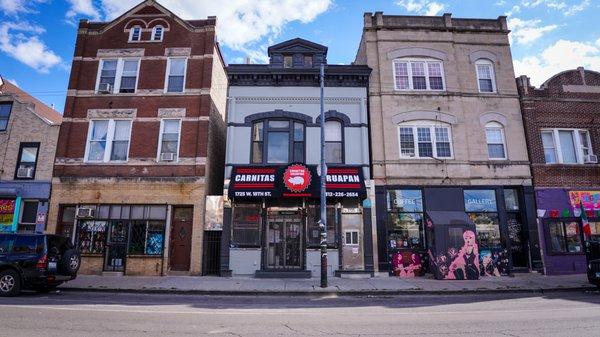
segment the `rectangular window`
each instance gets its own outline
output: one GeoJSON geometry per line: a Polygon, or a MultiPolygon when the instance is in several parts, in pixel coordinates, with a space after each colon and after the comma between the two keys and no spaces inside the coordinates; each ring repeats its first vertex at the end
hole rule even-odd
{"type": "Polygon", "coordinates": [[[491,249],[492,248],[502,248],[502,243],[500,233],[498,213],[469,213],[470,219],[475,223],[476,227],[477,239],[480,249],[485,248],[491,249]]]}
{"type": "Polygon", "coordinates": [[[552,221],[547,224],[549,236],[550,252],[553,253],[579,253],[583,252],[582,245],[580,227],[579,223],[575,221],[552,221]]]}
{"type": "Polygon", "coordinates": [[[166,81],[166,92],[184,92],[187,63],[187,59],[181,58],[169,58],[167,66],[168,70],[167,71],[168,75],[166,81]]]}
{"type": "Polygon", "coordinates": [[[293,57],[291,56],[284,56],[284,68],[291,68],[293,65],[293,57]]]}
{"type": "Polygon", "coordinates": [[[12,102],[7,102],[9,103],[0,103],[0,132],[2,131],[6,131],[8,127],[8,123],[9,121],[12,108],[12,102]]]}
{"type": "Polygon", "coordinates": [[[307,67],[311,67],[313,64],[313,57],[311,56],[304,56],[304,66],[307,67]]]}
{"type": "MultiPolygon", "coordinates": [[[[320,219],[320,207],[317,205],[309,205],[307,212],[307,246],[313,248],[319,247],[320,243],[320,229],[318,222],[320,219]]],[[[326,213],[327,241],[328,248],[336,248],[338,240],[337,237],[337,230],[340,224],[340,217],[336,208],[332,205],[327,205],[326,213]]]]}
{"type": "Polygon", "coordinates": [[[38,205],[38,201],[32,200],[34,201],[23,201],[21,205],[21,211],[19,224],[18,229],[19,232],[29,232],[31,233],[35,231],[37,217],[38,205]]]}
{"type": "Polygon", "coordinates": [[[541,131],[542,140],[544,148],[545,162],[549,164],[553,163],[576,164],[585,164],[587,156],[592,155],[593,151],[591,145],[591,141],[588,130],[576,129],[548,129],[541,131]]]}
{"type": "Polygon", "coordinates": [[[500,127],[486,127],[485,131],[486,133],[486,138],[488,150],[488,155],[490,159],[506,159],[506,155],[505,150],[503,129],[500,127]]]}
{"type": "Polygon", "coordinates": [[[127,58],[125,59],[121,58],[119,59],[106,59],[100,61],[100,65],[99,74],[96,86],[96,92],[101,93],[136,93],[138,79],[140,59],[135,59],[127,58]]]}
{"type": "Polygon", "coordinates": [[[158,161],[178,161],[181,120],[179,119],[163,119],[161,121],[159,147],[159,154],[158,161]]]}
{"type": "Polygon", "coordinates": [[[439,61],[419,60],[397,60],[393,62],[393,66],[395,85],[395,90],[444,90],[444,78],[443,63],[439,61]]]}
{"type": "Polygon", "coordinates": [[[267,163],[289,163],[289,132],[273,131],[269,131],[267,139],[268,144],[267,153],[267,163]]]}
{"type": "Polygon", "coordinates": [[[421,125],[417,124],[413,126],[409,125],[403,125],[399,126],[399,131],[400,157],[435,158],[451,158],[452,154],[450,128],[443,126],[421,125]]]}
{"type": "Polygon", "coordinates": [[[236,204],[233,210],[232,232],[231,245],[234,247],[260,247],[261,208],[260,205],[248,204],[236,204]]]}
{"type": "Polygon", "coordinates": [[[88,142],[86,150],[86,161],[91,162],[128,161],[128,157],[132,120],[114,120],[91,120],[88,135],[88,142]]]}
{"type": "Polygon", "coordinates": [[[345,245],[359,245],[359,231],[355,230],[345,231],[345,245]]]}
{"type": "Polygon", "coordinates": [[[491,64],[484,63],[482,64],[478,64],[476,68],[477,72],[479,88],[480,92],[490,93],[495,92],[493,74],[493,69],[491,64]]]}
{"type": "Polygon", "coordinates": [[[19,152],[18,157],[15,174],[15,179],[34,179],[38,158],[39,149],[40,143],[21,143],[19,152]]]}
{"type": "Polygon", "coordinates": [[[326,121],[325,124],[325,159],[326,163],[343,163],[343,134],[342,136],[343,129],[342,124],[338,121],[326,121]]]}
{"type": "Polygon", "coordinates": [[[137,220],[135,221],[131,221],[130,228],[129,249],[128,254],[133,255],[161,255],[163,251],[165,230],[165,221],[145,220],[137,220]]]}
{"type": "Polygon", "coordinates": [[[253,125],[252,146],[252,163],[263,163],[263,135],[264,137],[263,130],[263,122],[258,122],[253,125]]]}

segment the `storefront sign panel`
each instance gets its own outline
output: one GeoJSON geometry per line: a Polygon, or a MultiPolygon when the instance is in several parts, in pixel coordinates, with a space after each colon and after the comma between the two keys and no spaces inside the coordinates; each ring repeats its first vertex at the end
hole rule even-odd
{"type": "Polygon", "coordinates": [[[570,191],[569,196],[571,207],[574,209],[579,209],[582,203],[585,210],[590,211],[600,210],[600,191],[570,191]]]}
{"type": "Polygon", "coordinates": [[[16,206],[16,199],[0,199],[0,232],[9,232],[13,231],[14,217],[16,206]]]}
{"type": "Polygon", "coordinates": [[[413,212],[423,212],[422,194],[421,190],[388,190],[388,211],[413,212]]]}
{"type": "Polygon", "coordinates": [[[497,210],[496,199],[494,190],[464,190],[464,194],[465,208],[466,212],[496,212],[497,210]]]}

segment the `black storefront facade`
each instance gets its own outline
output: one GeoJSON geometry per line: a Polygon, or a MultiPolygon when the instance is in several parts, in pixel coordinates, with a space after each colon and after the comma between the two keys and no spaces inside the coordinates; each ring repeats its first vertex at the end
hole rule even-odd
{"type": "Polygon", "coordinates": [[[413,186],[376,186],[376,198],[379,269],[401,278],[419,277],[431,272],[437,279],[476,279],[480,277],[509,275],[514,272],[541,269],[533,189],[525,186],[413,186]]]}
{"type": "MultiPolygon", "coordinates": [[[[225,203],[221,247],[221,276],[242,275],[253,275],[260,278],[306,278],[318,276],[320,235],[318,221],[320,214],[319,200],[320,180],[316,165],[294,163],[287,165],[273,165],[267,166],[243,165],[233,166],[228,191],[228,202],[225,203]]],[[[327,206],[328,273],[332,275],[356,274],[373,275],[373,248],[371,230],[371,214],[370,203],[365,202],[366,192],[363,168],[359,166],[329,166],[326,179],[327,206]]]]}

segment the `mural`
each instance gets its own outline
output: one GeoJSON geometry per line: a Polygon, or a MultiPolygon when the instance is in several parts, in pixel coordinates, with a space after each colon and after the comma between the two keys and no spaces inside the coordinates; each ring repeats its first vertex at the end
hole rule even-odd
{"type": "Polygon", "coordinates": [[[394,252],[391,259],[392,263],[392,269],[393,275],[402,278],[413,278],[419,276],[423,276],[425,272],[424,263],[422,262],[426,259],[418,251],[409,250],[394,252]]]}
{"type": "Polygon", "coordinates": [[[490,276],[497,277],[501,276],[508,275],[509,271],[509,262],[508,251],[505,249],[483,249],[480,253],[480,276],[490,276]]]}
{"type": "Polygon", "coordinates": [[[9,231],[9,232],[13,230],[13,222],[15,210],[16,202],[14,199],[0,199],[0,232],[9,231]]]}
{"type": "Polygon", "coordinates": [[[435,257],[433,252],[429,250],[430,265],[437,279],[456,280],[475,280],[479,279],[480,269],[478,246],[476,242],[476,236],[473,230],[458,228],[453,228],[449,227],[447,233],[443,233],[448,236],[445,247],[440,247],[438,243],[437,252],[435,257]],[[462,233],[462,238],[463,242],[461,247],[452,243],[452,233],[459,229],[462,233]]]}
{"type": "Polygon", "coordinates": [[[570,191],[569,196],[570,202],[572,209],[579,209],[583,204],[583,208],[587,211],[600,210],[600,191],[570,191]]]}

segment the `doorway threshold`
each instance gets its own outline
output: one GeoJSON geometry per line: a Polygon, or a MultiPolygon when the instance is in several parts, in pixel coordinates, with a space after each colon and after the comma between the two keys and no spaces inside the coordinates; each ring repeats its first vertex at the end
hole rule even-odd
{"type": "Polygon", "coordinates": [[[310,270],[287,271],[271,271],[257,270],[255,273],[255,278],[311,278],[312,274],[310,270]]]}

